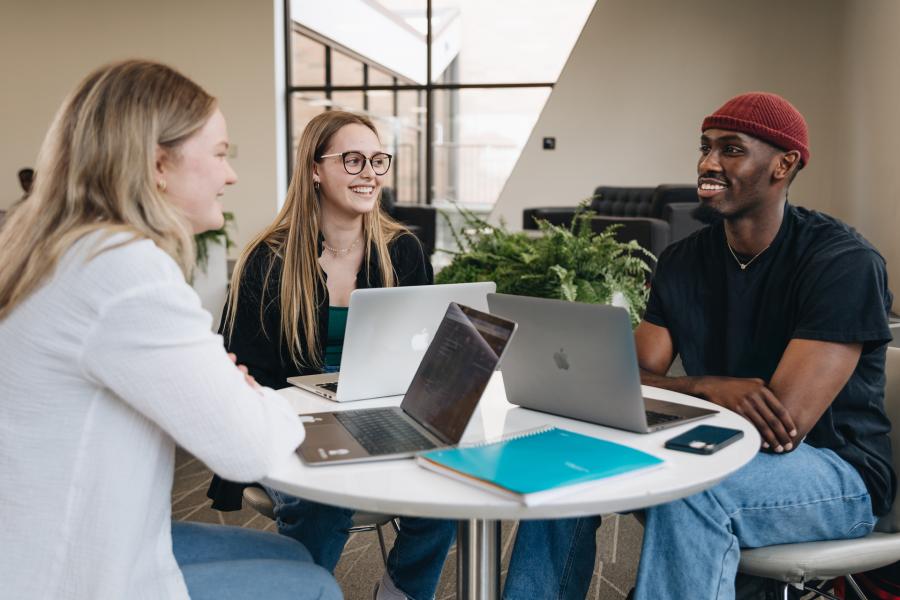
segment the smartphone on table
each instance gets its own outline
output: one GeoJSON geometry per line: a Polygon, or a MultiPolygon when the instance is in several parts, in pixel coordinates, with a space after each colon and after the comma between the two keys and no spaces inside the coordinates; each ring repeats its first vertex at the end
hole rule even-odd
{"type": "Polygon", "coordinates": [[[743,431],[735,429],[706,425],[700,425],[665,442],[665,447],[669,449],[700,454],[711,454],[737,441],[743,437],[743,431]]]}

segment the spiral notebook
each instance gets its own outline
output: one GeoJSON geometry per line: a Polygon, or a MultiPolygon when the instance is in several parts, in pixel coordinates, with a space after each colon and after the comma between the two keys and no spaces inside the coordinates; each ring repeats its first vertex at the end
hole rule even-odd
{"type": "Polygon", "coordinates": [[[597,481],[662,466],[664,461],[658,457],[624,445],[553,427],[544,427],[508,437],[495,442],[425,452],[417,455],[417,463],[423,467],[529,505],[535,505],[563,494],[572,493],[591,485],[601,485],[597,481]]]}

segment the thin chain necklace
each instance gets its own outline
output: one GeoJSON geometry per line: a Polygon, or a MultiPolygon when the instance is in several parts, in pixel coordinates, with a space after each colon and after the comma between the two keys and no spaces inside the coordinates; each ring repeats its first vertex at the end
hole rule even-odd
{"type": "Polygon", "coordinates": [[[325,241],[323,239],[323,245],[324,249],[332,253],[335,258],[339,258],[348,254],[357,246],[361,238],[362,237],[357,237],[348,248],[335,248],[331,246],[325,241]]]}
{"type": "Polygon", "coordinates": [[[768,245],[755,255],[746,262],[743,262],[739,259],[726,238],[726,245],[734,259],[737,263],[742,271],[743,271],[761,255],[767,250],[770,245],[768,245]]]}

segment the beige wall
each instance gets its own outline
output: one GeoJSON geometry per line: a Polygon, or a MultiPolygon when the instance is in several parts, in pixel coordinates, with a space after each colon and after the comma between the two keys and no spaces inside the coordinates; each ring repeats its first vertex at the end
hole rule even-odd
{"type": "Polygon", "coordinates": [[[842,99],[834,93],[838,76],[844,0],[755,0],[751,2],[725,2],[713,0],[598,0],[578,41],[497,204],[493,218],[503,217],[511,227],[521,228],[521,210],[528,206],[571,205],[590,195],[596,185],[655,185],[659,183],[690,183],[694,180],[701,119],[734,94],[756,90],[774,91],[790,99],[807,117],[811,131],[812,156],[809,167],[796,179],[791,196],[795,202],[830,212],[836,199],[833,177],[837,159],[835,122],[842,99]],[[548,152],[541,149],[542,136],[557,136],[557,150],[548,152]]]}
{"type": "Polygon", "coordinates": [[[900,40],[896,33],[900,18],[900,3],[895,0],[855,0],[849,2],[845,27],[845,52],[842,57],[840,85],[834,88],[842,109],[837,147],[835,196],[832,208],[833,214],[853,225],[880,249],[887,259],[889,282],[896,296],[900,297],[900,212],[897,207],[900,196],[900,154],[897,150],[900,132],[900,40]]]}
{"type": "Polygon", "coordinates": [[[274,6],[281,0],[254,2],[235,0],[83,0],[79,2],[32,0],[25,2],[5,2],[0,13],[0,152],[0,209],[6,208],[21,195],[15,173],[23,166],[33,166],[40,143],[52,117],[67,92],[94,67],[113,60],[134,57],[158,59],[183,71],[219,98],[237,154],[231,161],[241,180],[224,197],[226,208],[236,214],[239,245],[273,218],[277,205],[276,164],[281,148],[276,144],[276,86],[274,6]]]}

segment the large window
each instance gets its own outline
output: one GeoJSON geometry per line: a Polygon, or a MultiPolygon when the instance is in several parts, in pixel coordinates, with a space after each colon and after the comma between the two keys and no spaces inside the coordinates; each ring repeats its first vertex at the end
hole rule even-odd
{"type": "Polygon", "coordinates": [[[478,211],[490,209],[498,197],[569,54],[595,0],[568,0],[556,3],[537,0],[345,0],[337,4],[310,0],[286,0],[288,29],[289,117],[291,136],[289,164],[293,159],[300,132],[313,116],[325,110],[342,109],[368,114],[375,122],[384,145],[395,157],[389,180],[400,202],[446,205],[461,204],[478,211]]]}

